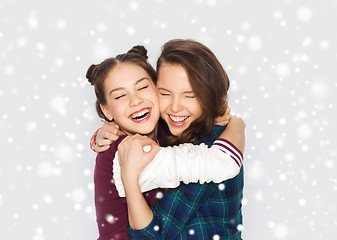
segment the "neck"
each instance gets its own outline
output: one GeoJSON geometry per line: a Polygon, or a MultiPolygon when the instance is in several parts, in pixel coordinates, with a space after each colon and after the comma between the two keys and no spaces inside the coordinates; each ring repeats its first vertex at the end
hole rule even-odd
{"type": "Polygon", "coordinates": [[[147,136],[152,139],[152,140],[157,141],[158,126],[158,122],[154,129],[151,133],[145,135],[147,136]]]}

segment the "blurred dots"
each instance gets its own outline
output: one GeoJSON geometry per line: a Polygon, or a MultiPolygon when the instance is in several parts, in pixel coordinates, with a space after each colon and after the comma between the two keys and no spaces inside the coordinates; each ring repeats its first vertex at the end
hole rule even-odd
{"type": "Polygon", "coordinates": [[[72,193],[72,200],[75,202],[83,202],[85,200],[86,196],[86,192],[81,188],[77,188],[73,190],[72,193]]]}
{"type": "Polygon", "coordinates": [[[312,17],[312,10],[308,7],[303,7],[299,8],[297,12],[297,16],[300,21],[305,22],[309,21],[312,17]]]}
{"type": "Polygon", "coordinates": [[[288,235],[289,230],[288,230],[287,226],[283,224],[279,224],[274,227],[274,236],[278,239],[285,239],[288,235]]]}
{"type": "Polygon", "coordinates": [[[258,36],[253,36],[248,39],[248,45],[249,49],[253,51],[257,51],[261,49],[263,45],[262,39],[258,36]]]}
{"type": "Polygon", "coordinates": [[[276,70],[276,74],[280,77],[287,77],[290,73],[290,66],[286,63],[279,63],[276,67],[275,72],[276,70]]]}

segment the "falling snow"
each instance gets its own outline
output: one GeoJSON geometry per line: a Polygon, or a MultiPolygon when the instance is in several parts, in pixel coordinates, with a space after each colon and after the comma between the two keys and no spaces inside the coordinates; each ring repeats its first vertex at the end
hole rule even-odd
{"type": "Polygon", "coordinates": [[[276,238],[277,239],[286,239],[286,238],[288,235],[288,229],[286,225],[280,224],[281,225],[277,225],[274,229],[274,235],[276,238]]]}
{"type": "MultiPolygon", "coordinates": [[[[143,44],[148,48],[150,61],[154,66],[162,44],[171,38],[188,38],[201,41],[211,48],[222,63],[231,81],[228,99],[232,111],[240,114],[246,122],[246,146],[244,155],[245,181],[243,205],[243,225],[236,226],[245,239],[332,239],[337,225],[336,209],[337,195],[336,160],[336,128],[337,116],[335,112],[337,85],[336,75],[337,49],[334,25],[336,21],[337,1],[320,2],[299,0],[276,1],[272,0],[242,1],[223,0],[155,1],[122,0],[78,3],[70,1],[51,2],[39,0],[37,5],[26,2],[0,0],[0,107],[0,145],[5,155],[1,157],[0,170],[0,209],[2,221],[1,236],[7,239],[31,239],[35,240],[56,239],[97,239],[98,235],[95,216],[93,175],[96,154],[89,149],[90,136],[101,124],[95,110],[95,97],[93,89],[84,76],[89,65],[128,50],[132,45],[143,44]]],[[[114,216],[106,215],[107,222],[112,224],[119,220],[114,216]]],[[[219,191],[227,191],[225,184],[219,184],[219,191]]],[[[164,194],[160,191],[156,198],[161,199],[164,194]]],[[[189,235],[195,235],[194,229],[189,229],[189,235]]],[[[220,235],[214,235],[212,239],[221,239],[220,235]]]]}
{"type": "Polygon", "coordinates": [[[263,45],[262,39],[258,36],[253,36],[249,38],[248,43],[249,48],[254,51],[260,50],[263,45]]]}
{"type": "Polygon", "coordinates": [[[225,189],[225,185],[222,183],[218,185],[218,189],[221,191],[223,191],[225,189]]]}
{"type": "Polygon", "coordinates": [[[105,218],[107,222],[111,224],[115,223],[116,219],[115,217],[110,214],[107,214],[105,218]]]}
{"type": "Polygon", "coordinates": [[[216,233],[213,237],[213,240],[220,240],[220,236],[217,234],[216,233]]]}
{"type": "Polygon", "coordinates": [[[300,7],[297,12],[297,16],[299,20],[304,22],[309,21],[312,17],[312,10],[308,7],[300,7]]]}

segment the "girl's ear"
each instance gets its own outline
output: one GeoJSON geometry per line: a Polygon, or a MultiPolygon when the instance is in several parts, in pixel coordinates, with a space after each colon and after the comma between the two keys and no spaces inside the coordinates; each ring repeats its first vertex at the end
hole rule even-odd
{"type": "Polygon", "coordinates": [[[101,103],[100,106],[100,107],[106,118],[110,120],[111,122],[113,119],[113,118],[106,106],[102,105],[101,103]]]}

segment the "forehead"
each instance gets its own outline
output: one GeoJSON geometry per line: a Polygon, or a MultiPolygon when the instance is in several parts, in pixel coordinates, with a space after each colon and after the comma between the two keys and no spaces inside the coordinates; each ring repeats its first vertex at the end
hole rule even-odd
{"type": "Polygon", "coordinates": [[[182,65],[178,64],[174,64],[166,63],[160,67],[158,72],[157,87],[160,88],[165,88],[169,90],[171,89],[182,90],[186,91],[192,89],[188,75],[185,69],[182,65]]]}
{"type": "Polygon", "coordinates": [[[136,64],[132,63],[122,63],[117,65],[109,71],[106,81],[105,80],[106,84],[112,85],[115,87],[127,85],[134,84],[140,79],[146,77],[151,81],[151,78],[147,72],[143,68],[136,64]]]}
{"type": "Polygon", "coordinates": [[[134,63],[121,63],[117,65],[109,71],[108,77],[114,78],[117,77],[120,79],[132,79],[133,77],[140,76],[148,75],[148,73],[143,68],[138,65],[134,63]]]}

